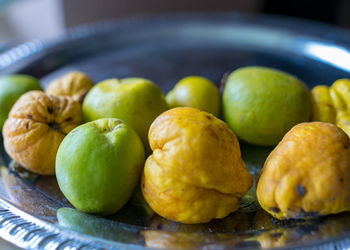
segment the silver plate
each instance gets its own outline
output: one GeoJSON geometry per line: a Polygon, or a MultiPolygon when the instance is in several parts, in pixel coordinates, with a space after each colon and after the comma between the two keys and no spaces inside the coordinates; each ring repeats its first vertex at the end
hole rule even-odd
{"type": "MultiPolygon", "coordinates": [[[[350,37],[349,32],[325,25],[280,17],[248,16],[231,13],[227,14],[187,14],[146,17],[117,21],[110,21],[80,27],[70,30],[63,38],[50,42],[32,41],[0,54],[0,74],[20,73],[29,74],[41,79],[44,86],[52,79],[70,70],[80,70],[86,72],[97,82],[106,78],[138,76],[153,79],[165,93],[181,78],[188,75],[204,75],[219,84],[222,76],[238,67],[249,65],[262,65],[276,68],[295,74],[311,87],[317,84],[331,84],[335,79],[350,77],[350,37]]],[[[239,248],[272,247],[325,249],[332,248],[346,248],[350,246],[350,213],[345,213],[309,221],[299,221],[277,222],[260,209],[255,198],[255,190],[251,190],[242,202],[242,208],[225,219],[199,225],[184,225],[163,219],[153,213],[137,191],[120,213],[105,218],[84,214],[74,210],[58,189],[55,177],[41,177],[27,172],[13,165],[1,146],[0,211],[0,235],[20,247],[38,249],[98,249],[159,247],[166,248],[239,248]]],[[[243,157],[250,171],[256,176],[271,148],[260,148],[241,143],[243,157]]]]}

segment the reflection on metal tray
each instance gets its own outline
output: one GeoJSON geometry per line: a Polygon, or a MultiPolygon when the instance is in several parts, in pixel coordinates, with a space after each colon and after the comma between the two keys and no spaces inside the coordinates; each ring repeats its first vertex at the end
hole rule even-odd
{"type": "MultiPolygon", "coordinates": [[[[62,39],[48,43],[36,41],[23,44],[0,55],[0,74],[19,73],[29,74],[40,78],[44,86],[52,79],[70,70],[80,70],[85,72],[97,82],[106,78],[139,76],[154,80],[165,93],[181,78],[188,75],[202,75],[219,84],[222,76],[238,67],[249,65],[261,65],[277,68],[296,75],[311,87],[317,84],[329,84],[339,78],[350,77],[350,33],[324,25],[279,17],[245,16],[232,14],[189,14],[148,17],[114,22],[105,22],[73,29],[62,39]]],[[[0,170],[0,235],[18,246],[29,248],[63,248],[67,247],[88,249],[105,248],[142,248],[146,247],[179,248],[208,247],[213,249],[231,247],[242,248],[263,247],[339,248],[350,246],[350,213],[328,216],[317,220],[277,222],[258,206],[254,186],[244,198],[240,209],[224,219],[197,225],[186,225],[165,220],[154,213],[147,205],[137,189],[129,202],[120,212],[104,218],[81,213],[73,208],[59,190],[55,177],[41,177],[27,172],[16,166],[6,154],[1,141],[0,170]]],[[[251,173],[256,177],[271,148],[261,148],[241,143],[243,157],[251,173]]]]}

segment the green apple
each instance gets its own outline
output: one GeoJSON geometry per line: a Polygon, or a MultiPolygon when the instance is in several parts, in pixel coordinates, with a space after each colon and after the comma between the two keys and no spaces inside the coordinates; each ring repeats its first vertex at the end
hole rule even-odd
{"type": "Polygon", "coordinates": [[[104,118],[81,125],[71,131],[63,140],[58,150],[56,158],[56,175],[59,186],[66,198],[78,209],[84,212],[105,215],[114,213],[121,209],[131,196],[133,191],[139,180],[140,175],[145,159],[145,155],[142,143],[136,132],[130,127],[118,119],[112,118],[104,118]]]}
{"type": "Polygon", "coordinates": [[[311,111],[310,94],[305,84],[295,77],[285,72],[265,67],[251,66],[238,69],[229,75],[224,90],[222,104],[224,119],[239,138],[249,143],[262,146],[272,146],[277,144],[287,132],[295,125],[302,122],[308,121],[311,111]]]}
{"type": "Polygon", "coordinates": [[[195,76],[192,76],[181,79],[175,86],[166,96],[166,100],[170,108],[181,107],[191,107],[196,108],[203,111],[209,112],[218,117],[220,114],[221,99],[219,91],[215,84],[209,80],[203,77],[195,76]]]}
{"type": "Polygon", "coordinates": [[[1,129],[13,105],[21,95],[29,91],[34,90],[41,90],[40,84],[36,78],[26,75],[9,75],[0,77],[0,129],[1,129]]]}
{"type": "Polygon", "coordinates": [[[120,80],[114,79],[110,79],[100,82],[91,89],[85,98],[83,105],[83,115],[85,121],[91,121],[102,118],[111,117],[120,119],[133,128],[139,135],[143,143],[147,153],[151,152],[148,142],[148,131],[151,124],[157,116],[168,109],[168,107],[163,94],[159,87],[150,81],[142,78],[128,78],[120,80]]]}

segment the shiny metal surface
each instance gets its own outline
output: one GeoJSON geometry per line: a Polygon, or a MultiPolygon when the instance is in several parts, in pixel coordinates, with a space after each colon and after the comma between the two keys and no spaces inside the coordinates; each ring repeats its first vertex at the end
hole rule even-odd
{"type": "MultiPolygon", "coordinates": [[[[83,70],[96,81],[112,77],[120,78],[134,76],[146,77],[157,83],[165,93],[181,78],[188,75],[204,75],[219,84],[222,76],[238,67],[249,65],[261,65],[273,67],[289,72],[299,77],[310,87],[319,84],[330,84],[338,78],[350,77],[350,33],[326,25],[276,17],[246,16],[233,14],[187,14],[138,18],[130,20],[105,22],[74,29],[61,39],[47,43],[36,41],[21,45],[0,55],[0,75],[12,73],[25,73],[41,78],[43,87],[52,79],[70,70],[83,70]]],[[[60,249],[133,248],[156,247],[167,248],[186,248],[201,247],[217,249],[233,247],[247,249],[258,247],[267,248],[274,247],[318,249],[350,247],[350,212],[309,221],[298,221],[278,222],[260,209],[255,197],[255,189],[251,190],[243,200],[241,209],[224,219],[198,225],[185,225],[165,220],[153,213],[137,190],[126,206],[117,214],[103,218],[81,213],[73,209],[58,188],[55,177],[41,177],[24,171],[11,161],[1,145],[0,170],[0,235],[20,247],[60,249]]],[[[250,171],[256,177],[271,148],[260,148],[241,143],[243,157],[250,171]]]]}

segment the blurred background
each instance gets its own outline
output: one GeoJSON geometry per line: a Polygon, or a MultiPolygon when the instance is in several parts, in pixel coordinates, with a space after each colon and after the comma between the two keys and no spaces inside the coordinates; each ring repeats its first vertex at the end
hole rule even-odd
{"type": "Polygon", "coordinates": [[[34,39],[51,39],[61,34],[68,28],[82,24],[107,19],[146,14],[198,11],[234,11],[246,13],[257,14],[261,13],[265,14],[282,15],[303,18],[327,23],[350,29],[350,0],[344,0],[229,0],[177,0],[175,1],[167,0],[76,0],[0,0],[0,50],[17,43],[34,39]]]}

